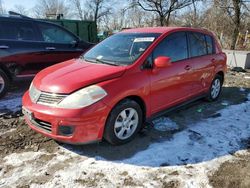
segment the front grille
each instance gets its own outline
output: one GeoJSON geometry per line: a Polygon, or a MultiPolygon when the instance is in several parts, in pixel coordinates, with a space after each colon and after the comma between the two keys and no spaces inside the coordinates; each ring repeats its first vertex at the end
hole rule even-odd
{"type": "Polygon", "coordinates": [[[52,125],[48,122],[37,119],[33,119],[31,120],[34,125],[39,128],[46,131],[46,132],[51,133],[52,131],[52,125]]]}
{"type": "Polygon", "coordinates": [[[54,106],[63,100],[67,95],[62,95],[58,94],[50,93],[41,92],[41,93],[37,101],[38,104],[41,104],[49,106],[54,106]]]}

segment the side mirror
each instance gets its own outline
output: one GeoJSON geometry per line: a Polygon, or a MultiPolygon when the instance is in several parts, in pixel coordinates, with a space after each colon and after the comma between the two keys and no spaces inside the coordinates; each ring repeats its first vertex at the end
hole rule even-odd
{"type": "Polygon", "coordinates": [[[170,57],[160,56],[161,57],[157,57],[154,61],[154,63],[155,67],[159,68],[163,68],[167,67],[171,65],[171,58],[170,57]]]}

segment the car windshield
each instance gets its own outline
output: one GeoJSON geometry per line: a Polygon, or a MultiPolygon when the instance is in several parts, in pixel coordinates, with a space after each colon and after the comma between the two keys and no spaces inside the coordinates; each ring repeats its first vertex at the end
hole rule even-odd
{"type": "Polygon", "coordinates": [[[83,56],[84,60],[95,63],[101,63],[114,65],[119,66],[125,65],[129,65],[131,64],[140,57],[143,52],[147,49],[160,34],[156,33],[121,33],[112,36],[103,41],[90,50],[83,56]]]}

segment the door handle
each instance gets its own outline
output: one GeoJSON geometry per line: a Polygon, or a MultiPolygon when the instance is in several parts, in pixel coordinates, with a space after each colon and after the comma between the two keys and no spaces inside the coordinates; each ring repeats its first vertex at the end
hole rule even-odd
{"type": "Polygon", "coordinates": [[[9,46],[3,45],[2,46],[1,44],[0,49],[9,49],[9,46]]]}
{"type": "Polygon", "coordinates": [[[190,70],[192,67],[189,65],[188,64],[185,68],[185,70],[190,70]]]}
{"type": "Polygon", "coordinates": [[[53,47],[46,47],[46,50],[55,50],[57,48],[53,47]]]}

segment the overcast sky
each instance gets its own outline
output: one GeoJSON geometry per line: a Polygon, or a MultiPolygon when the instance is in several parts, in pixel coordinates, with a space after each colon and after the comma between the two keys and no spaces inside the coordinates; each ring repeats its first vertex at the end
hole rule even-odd
{"type": "Polygon", "coordinates": [[[33,8],[35,5],[37,1],[35,0],[2,0],[3,7],[9,11],[9,10],[13,9],[15,5],[21,5],[25,7],[27,9],[33,8]]]}

